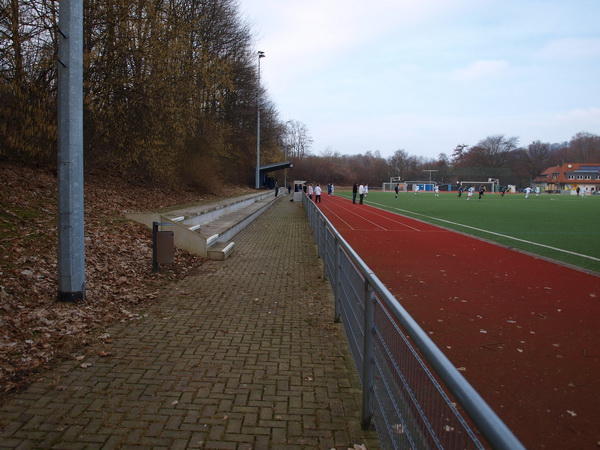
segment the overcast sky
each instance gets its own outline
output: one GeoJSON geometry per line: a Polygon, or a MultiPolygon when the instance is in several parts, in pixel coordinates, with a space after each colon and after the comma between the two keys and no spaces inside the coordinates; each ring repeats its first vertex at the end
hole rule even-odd
{"type": "Polygon", "coordinates": [[[305,123],[314,141],[312,152],[318,155],[327,149],[346,155],[378,150],[384,158],[401,148],[416,156],[437,157],[441,152],[450,155],[457,144],[473,145],[491,135],[517,136],[522,147],[536,140],[553,143],[568,141],[580,130],[600,135],[600,0],[239,0],[240,12],[255,32],[257,49],[265,52],[266,58],[261,59],[261,78],[283,121],[294,120],[305,123]]]}

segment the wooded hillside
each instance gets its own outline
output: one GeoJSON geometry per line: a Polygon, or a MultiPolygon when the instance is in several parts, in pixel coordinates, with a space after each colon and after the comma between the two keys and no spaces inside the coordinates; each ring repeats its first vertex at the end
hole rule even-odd
{"type": "MultiPolygon", "coordinates": [[[[240,17],[235,0],[139,0],[134,2],[119,0],[92,0],[84,2],[84,67],[85,163],[88,168],[106,168],[129,177],[171,184],[190,182],[203,190],[210,189],[221,183],[252,183],[256,158],[257,99],[261,97],[261,162],[266,163],[280,157],[277,142],[285,128],[278,120],[276,110],[263,92],[259,97],[257,61],[250,28],[240,17]]],[[[56,158],[56,128],[58,0],[12,0],[3,3],[0,30],[0,157],[32,163],[52,163],[56,158]]]]}

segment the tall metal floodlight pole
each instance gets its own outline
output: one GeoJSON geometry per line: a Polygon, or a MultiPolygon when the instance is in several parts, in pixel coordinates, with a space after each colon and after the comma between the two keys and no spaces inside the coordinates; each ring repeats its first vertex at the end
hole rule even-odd
{"type": "Polygon", "coordinates": [[[84,235],[83,141],[83,0],[60,0],[59,9],[58,89],[58,299],[62,301],[73,301],[85,299],[85,258],[84,235]]]}
{"type": "Polygon", "coordinates": [[[260,189],[260,119],[261,97],[260,74],[260,59],[266,56],[263,51],[258,51],[258,77],[257,100],[257,159],[256,166],[255,185],[255,189],[260,189]]]}

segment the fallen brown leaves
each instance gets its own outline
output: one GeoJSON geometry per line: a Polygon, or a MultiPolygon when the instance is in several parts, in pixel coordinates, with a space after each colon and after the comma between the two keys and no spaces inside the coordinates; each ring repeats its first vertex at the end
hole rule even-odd
{"type": "MultiPolygon", "coordinates": [[[[0,162],[0,359],[0,400],[7,393],[26,386],[34,374],[58,360],[72,357],[74,349],[94,342],[109,324],[134,319],[142,309],[158,299],[160,287],[183,277],[192,269],[203,263],[200,257],[176,249],[175,263],[159,273],[152,273],[151,231],[142,226],[124,219],[124,212],[153,210],[172,205],[215,201],[218,197],[203,196],[189,191],[175,191],[131,184],[105,174],[86,174],[85,193],[86,300],[75,304],[57,302],[57,180],[53,171],[0,162]]],[[[240,195],[239,191],[230,194],[240,195]]]]}

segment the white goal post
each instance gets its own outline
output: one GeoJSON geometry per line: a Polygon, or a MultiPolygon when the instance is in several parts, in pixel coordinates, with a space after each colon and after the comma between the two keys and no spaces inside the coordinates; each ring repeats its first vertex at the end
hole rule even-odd
{"type": "Polygon", "coordinates": [[[423,192],[427,191],[432,193],[436,184],[437,183],[430,181],[402,181],[404,182],[394,181],[393,177],[390,182],[384,182],[382,187],[382,191],[386,192],[395,191],[395,186],[399,184],[399,191],[402,192],[416,191],[416,186],[419,186],[419,191],[423,192]]]}
{"type": "Polygon", "coordinates": [[[407,184],[404,182],[384,182],[382,186],[382,191],[387,192],[394,192],[395,190],[396,185],[400,186],[399,187],[399,191],[402,192],[406,192],[407,190],[407,184]]]}
{"type": "Polygon", "coordinates": [[[486,192],[499,192],[499,179],[488,178],[488,181],[461,181],[458,186],[462,185],[463,189],[467,189],[471,186],[475,187],[477,191],[481,185],[486,186],[486,192]]]}

